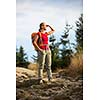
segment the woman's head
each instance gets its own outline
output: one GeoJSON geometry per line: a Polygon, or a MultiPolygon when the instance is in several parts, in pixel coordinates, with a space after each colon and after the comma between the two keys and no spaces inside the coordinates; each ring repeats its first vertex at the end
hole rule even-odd
{"type": "Polygon", "coordinates": [[[40,23],[39,28],[40,26],[39,31],[44,30],[46,30],[46,24],[47,23],[44,22],[40,23]]]}

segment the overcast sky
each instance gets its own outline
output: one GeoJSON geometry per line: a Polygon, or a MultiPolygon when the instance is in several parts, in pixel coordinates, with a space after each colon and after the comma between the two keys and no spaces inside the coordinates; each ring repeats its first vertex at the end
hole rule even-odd
{"type": "MultiPolygon", "coordinates": [[[[16,0],[16,44],[18,48],[21,44],[24,47],[25,51],[28,54],[30,62],[31,60],[31,56],[35,53],[36,53],[33,48],[31,42],[31,37],[30,37],[32,32],[37,32],[39,28],[39,24],[42,22],[47,22],[45,23],[49,24],[54,27],[55,31],[56,30],[54,34],[57,39],[58,36],[59,38],[62,33],[63,35],[64,28],[67,21],[68,21],[68,23],[74,26],[76,21],[79,17],[82,12],[83,6],[82,6],[83,1],[81,0],[16,0]]],[[[74,42],[74,31],[71,31],[70,38],[71,41],[74,42]]]]}

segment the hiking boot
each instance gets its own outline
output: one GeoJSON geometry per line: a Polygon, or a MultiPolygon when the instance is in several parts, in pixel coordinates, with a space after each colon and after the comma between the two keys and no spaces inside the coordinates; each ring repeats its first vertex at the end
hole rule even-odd
{"type": "Polygon", "coordinates": [[[43,84],[43,80],[41,80],[43,79],[39,80],[39,84],[43,84]]]}
{"type": "Polygon", "coordinates": [[[48,82],[52,82],[52,78],[50,78],[49,77],[48,82]]]}

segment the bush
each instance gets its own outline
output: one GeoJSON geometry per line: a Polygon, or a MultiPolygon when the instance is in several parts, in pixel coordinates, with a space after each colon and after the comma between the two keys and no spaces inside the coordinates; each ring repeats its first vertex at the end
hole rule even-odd
{"type": "Polygon", "coordinates": [[[59,74],[60,73],[64,74],[65,73],[67,77],[73,77],[74,78],[79,77],[83,77],[83,55],[81,54],[75,54],[74,57],[71,58],[71,63],[68,67],[64,67],[64,69],[59,68],[56,70],[59,74]]]}
{"type": "Polygon", "coordinates": [[[83,55],[81,54],[77,54],[71,59],[71,63],[67,70],[69,75],[73,77],[79,76],[83,76],[83,55]]]}

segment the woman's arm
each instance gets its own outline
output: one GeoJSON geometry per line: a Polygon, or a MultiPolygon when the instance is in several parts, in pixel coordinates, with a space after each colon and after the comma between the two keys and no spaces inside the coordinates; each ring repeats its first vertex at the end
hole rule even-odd
{"type": "Polygon", "coordinates": [[[33,43],[36,48],[40,51],[42,52],[42,49],[38,46],[37,42],[39,38],[39,36],[37,34],[36,36],[33,43]]]}
{"type": "Polygon", "coordinates": [[[51,29],[52,30],[46,33],[49,35],[55,32],[55,30],[49,25],[45,25],[51,29]]]}

